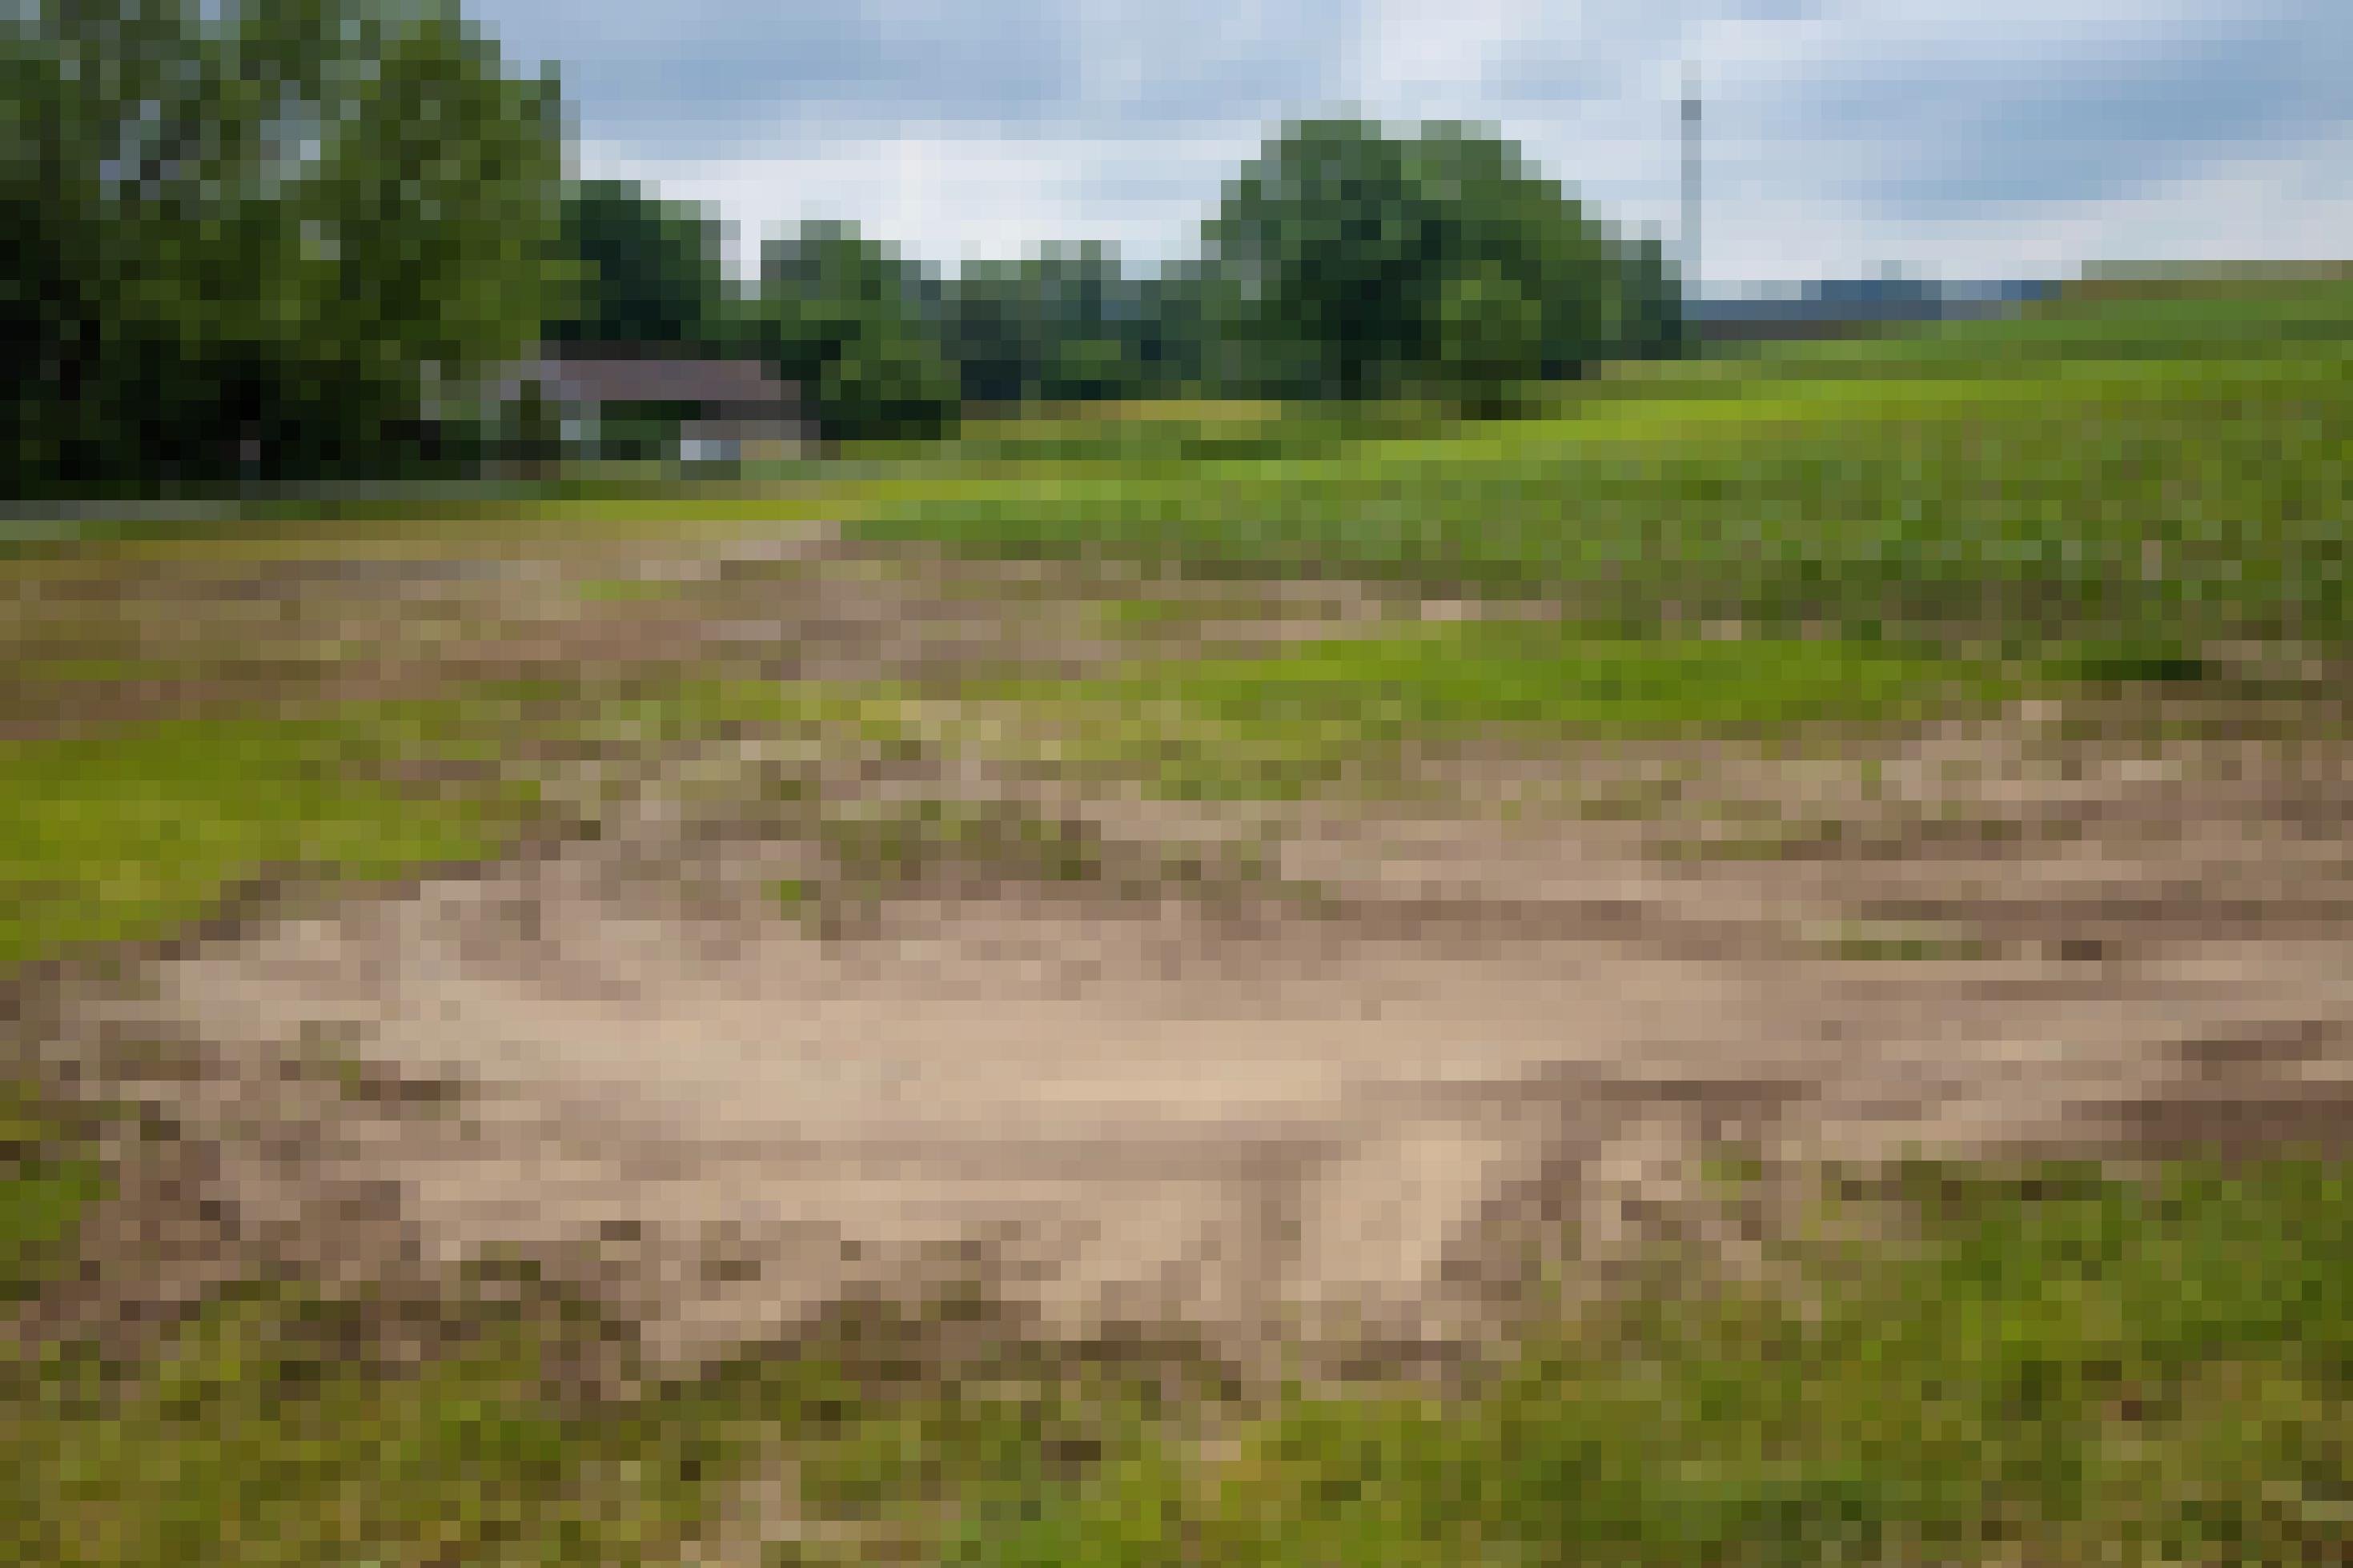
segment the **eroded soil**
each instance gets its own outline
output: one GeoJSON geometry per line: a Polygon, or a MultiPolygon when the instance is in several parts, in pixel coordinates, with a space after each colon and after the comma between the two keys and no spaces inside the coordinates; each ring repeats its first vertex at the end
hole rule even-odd
{"type": "MultiPolygon", "coordinates": [[[[1259,1365],[1281,1344],[1447,1352],[1493,1332],[1542,1259],[1574,1248],[1590,1268],[1678,1227],[1745,1267],[1769,1221],[1704,1203],[1703,1157],[1733,1143],[1776,1170],[1919,1152],[2141,1154],[2341,1141],[2353,1124],[2353,873],[2344,750],[2295,706],[2168,734],[2087,701],[1787,756],[1700,742],[1422,757],[1412,792],[1274,805],[1178,805],[958,746],[861,748],[754,732],[534,761],[575,816],[565,835],[502,864],[381,892],[291,901],[51,1002],[39,1044],[110,1092],[146,1100],[203,1158],[164,1186],[213,1205],[174,1256],[130,1224],[83,1313],[200,1289],[236,1247],[298,1268],[376,1279],[516,1255],[596,1296],[673,1367],[797,1332],[847,1298],[971,1282],[1058,1338],[1174,1330],[1259,1365]],[[895,832],[913,803],[965,824],[949,839],[895,832]]],[[[1134,650],[1104,629],[1103,603],[1141,589],[1095,574],[989,571],[783,531],[723,546],[368,572],[307,565],[83,584],[93,617],[61,587],[16,616],[16,647],[58,650],[91,627],[188,666],[162,688],[94,679],[79,703],[28,699],[6,717],[26,733],[248,694],[240,679],[333,700],[559,670],[589,684],[659,666],[790,679],[911,679],[981,663],[1079,671],[1134,650]]],[[[1345,588],[1250,598],[1228,626],[1260,644],[1399,616],[1461,616],[1345,588]]]]}

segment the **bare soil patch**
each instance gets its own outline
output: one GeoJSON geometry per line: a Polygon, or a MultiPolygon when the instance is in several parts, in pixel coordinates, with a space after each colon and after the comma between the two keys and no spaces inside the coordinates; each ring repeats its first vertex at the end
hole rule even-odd
{"type": "Polygon", "coordinates": [[[1042,666],[1110,657],[1121,647],[1095,629],[1075,584],[1026,585],[1022,572],[951,563],[917,549],[871,550],[843,542],[829,525],[796,523],[729,542],[661,548],[597,540],[506,555],[353,552],[326,559],[47,564],[19,578],[13,601],[0,601],[0,655],[25,675],[0,701],[0,737],[25,738],[236,707],[430,697],[468,682],[560,679],[591,688],[640,672],[683,668],[779,679],[884,679],[967,668],[977,661],[1042,666]]]}
{"type": "MultiPolygon", "coordinates": [[[[187,1179],[227,1232],[266,1237],[282,1267],[378,1278],[520,1254],[635,1324],[658,1363],[677,1367],[807,1331],[845,1300],[978,1285],[1051,1337],[1197,1332],[1247,1366],[1286,1343],[1448,1354],[1494,1334],[1548,1253],[1599,1265],[1680,1226],[1737,1262],[1754,1242],[1705,1200],[1704,1156],[1730,1143],[1778,1168],[1917,1152],[2146,1153],[2341,1141],[2353,1123],[2353,983],[2342,941],[2353,903],[2344,754],[2285,729],[2193,741],[2078,736],[2032,714],[1875,741],[1875,752],[1781,757],[1700,743],[1426,759],[1416,801],[1186,807],[928,753],[809,755],[757,735],[664,750],[582,792],[583,833],[504,865],[269,917],[163,958],[60,1011],[51,1045],[107,1066],[105,1089],[150,1103],[205,1159],[187,1179]]],[[[252,593],[386,644],[329,683],[695,659],[782,674],[1103,659],[1100,584],[816,544],[636,562],[627,571],[679,591],[598,599],[578,591],[604,564],[435,576],[386,594],[378,622],[315,576],[264,580],[252,593]]]]}

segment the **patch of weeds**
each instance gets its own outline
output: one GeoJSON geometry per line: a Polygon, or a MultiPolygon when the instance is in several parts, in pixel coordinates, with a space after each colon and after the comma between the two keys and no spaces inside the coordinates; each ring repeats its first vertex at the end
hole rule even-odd
{"type": "Polygon", "coordinates": [[[1982,937],[1959,927],[1934,922],[1852,920],[1835,922],[1806,932],[1807,944],[1830,956],[1858,962],[1957,961],[1982,959],[1992,955],[1992,947],[1982,937]]]}
{"type": "Polygon", "coordinates": [[[2209,658],[2176,640],[2145,638],[2091,644],[2069,650],[2048,661],[2053,673],[2062,679],[2094,686],[2153,685],[2186,685],[2211,681],[2220,671],[2209,658]]]}
{"type": "Polygon", "coordinates": [[[386,780],[396,764],[438,733],[458,742],[466,727],[448,706],[277,720],[234,718],[141,723],[87,736],[17,743],[0,795],[0,963],[21,961],[83,943],[153,936],[209,910],[230,889],[262,873],[308,868],[366,879],[488,854],[530,804],[528,786],[498,783],[461,792],[404,790],[386,780]]]}
{"type": "Polygon", "coordinates": [[[1009,802],[965,801],[937,797],[895,802],[855,800],[830,806],[812,796],[803,822],[825,859],[818,875],[781,879],[770,888],[779,908],[814,935],[835,938],[869,925],[889,900],[921,888],[958,887],[979,892],[1010,882],[1057,887],[1102,886],[1113,879],[1116,858],[1097,829],[1082,821],[1044,815],[1009,802]]]}
{"type": "Polygon", "coordinates": [[[39,957],[86,943],[152,938],[210,911],[237,889],[280,879],[395,877],[421,867],[487,858],[551,808],[533,773],[536,760],[616,749],[625,752],[749,731],[813,737],[819,743],[925,747],[938,723],[906,690],[657,676],[608,684],[562,679],[491,683],[428,701],[315,708],[283,715],[239,713],[120,725],[80,736],[16,742],[0,792],[0,964],[39,957]]]}
{"type": "Polygon", "coordinates": [[[887,1539],[929,1555],[955,1517],[1019,1517],[1037,1497],[1143,1448],[1178,1411],[1160,1377],[1011,1348],[941,1374],[923,1348],[944,1325],[915,1315],[851,1312],[792,1346],[757,1350],[681,1379],[651,1379],[625,1347],[628,1336],[519,1264],[483,1266],[429,1302],[260,1281],[220,1294],[136,1366],[79,1352],[0,1365],[0,1542],[12,1561],[74,1565],[563,1563],[675,1562],[739,1521],[744,1480],[781,1460],[800,1483],[791,1505],[821,1521],[870,1521],[875,1530],[813,1530],[804,1546],[810,1561],[869,1562],[887,1539]],[[431,1321],[421,1357],[385,1358],[369,1349],[415,1312],[431,1321]]]}
{"type": "Polygon", "coordinates": [[[299,1079],[327,1085],[345,1102],[385,1111],[403,1112],[449,1109],[461,1098],[462,1087],[454,1078],[406,1074],[393,1064],[369,1058],[353,1038],[324,1028],[306,1027],[287,1069],[299,1079]]]}
{"type": "Polygon", "coordinates": [[[1811,825],[1789,824],[1778,827],[1736,831],[1712,831],[1694,837],[1679,837],[1657,844],[1652,852],[1669,862],[1699,863],[1765,863],[1820,855],[1849,842],[1845,824],[1826,823],[1811,825]]]}
{"type": "Polygon", "coordinates": [[[1873,1192],[1833,1190],[1834,1206],[1900,1210],[1916,1238],[1900,1249],[1818,1246],[1803,1258],[1815,1283],[1805,1300],[1731,1283],[1695,1291],[1677,1274],[1535,1339],[1494,1383],[1452,1404],[1415,1393],[1297,1396],[1252,1427],[1231,1458],[1190,1463],[1149,1454],[1053,1492],[1039,1512],[963,1538],[952,1561],[975,1564],[1553,1563],[1766,1565],[1940,1561],[2329,1562],[2353,1542],[2353,1442],[2332,1415],[2352,1389],[2353,1190],[2341,1163],[2282,1162],[2229,1171],[2179,1168],[2131,1184],[2084,1168],[2021,1173],[1919,1165],[1873,1192]]]}
{"type": "Polygon", "coordinates": [[[83,1217],[90,1206],[110,1194],[114,1184],[95,1143],[98,1112],[58,1099],[19,1077],[0,1075],[0,1306],[15,1306],[33,1300],[47,1287],[59,1281],[74,1262],[83,1217]]]}
{"type": "Polygon", "coordinates": [[[173,1334],[152,1363],[132,1370],[54,1359],[28,1382],[20,1374],[0,1426],[0,1479],[12,1560],[65,1564],[640,1562],[675,1553],[712,1503],[733,1453],[724,1428],[676,1420],[662,1405],[568,1406],[548,1394],[563,1340],[587,1331],[549,1313],[469,1302],[470,1327],[410,1370],[397,1371],[355,1352],[387,1304],[285,1285],[257,1285],[221,1296],[173,1334]]]}
{"type": "Polygon", "coordinates": [[[951,1381],[932,1384],[848,1428],[834,1439],[808,1446],[798,1461],[806,1500],[831,1517],[871,1519],[892,1510],[956,1502],[981,1511],[1007,1497],[1029,1494],[1092,1468],[1114,1448],[1134,1446],[1143,1422],[1129,1400],[1040,1381],[972,1386],[951,1381]]]}
{"type": "Polygon", "coordinates": [[[1212,1366],[1177,1346],[1135,1356],[1117,1348],[1048,1349],[1018,1337],[972,1338],[972,1329],[1005,1327],[979,1296],[954,1294],[924,1304],[848,1304],[789,1355],[750,1355],[734,1370],[702,1379],[695,1407],[765,1422],[797,1484],[797,1521],[786,1539],[771,1543],[769,1562],[842,1563],[890,1561],[933,1562],[958,1531],[1036,1515],[1043,1500],[1161,1447],[1229,1396],[1212,1366]]]}
{"type": "Polygon", "coordinates": [[[985,895],[1010,885],[1095,891],[1131,900],[1150,900],[1170,894],[1208,903],[1271,897],[1310,907],[1318,889],[1282,878],[1275,837],[1265,829],[1236,839],[1125,841],[1082,819],[1043,811],[1015,802],[976,802],[932,798],[888,805],[862,802],[812,816],[807,826],[827,857],[827,869],[817,875],[780,879],[770,887],[778,908],[815,935],[841,934],[869,925],[889,898],[920,889],[954,889],[985,895]]]}
{"type": "Polygon", "coordinates": [[[1588,820],[1624,822],[1653,820],[1662,816],[1684,799],[1690,780],[1672,775],[1638,779],[1585,792],[1577,796],[1576,808],[1577,815],[1588,820]]]}
{"type": "Polygon", "coordinates": [[[1766,1176],[1767,1169],[1763,1157],[1754,1149],[1727,1144],[1716,1144],[1706,1148],[1698,1163],[1698,1173],[1703,1184],[1737,1194],[1753,1187],[1766,1176]]]}
{"type": "Polygon", "coordinates": [[[1812,724],[1897,719],[1937,704],[1991,702],[2008,688],[2000,667],[1951,661],[1879,645],[1806,638],[1778,642],[1600,638],[1539,623],[1475,622],[1315,642],[1272,657],[1144,660],[1119,673],[1050,687],[1018,684],[973,694],[1008,712],[1006,734],[1051,737],[1067,756],[1094,768],[1142,777],[1159,794],[1182,798],[1288,798],[1335,789],[1371,788],[1408,776],[1413,750],[1493,736],[1672,734],[1696,730],[1791,733],[1812,724]]]}
{"type": "Polygon", "coordinates": [[[1106,868],[1101,834],[1082,822],[1048,817],[1010,805],[927,799],[902,805],[827,816],[820,826],[820,840],[842,875],[860,886],[889,887],[911,883],[940,871],[965,870],[1066,884],[1099,881],[1106,868]]]}
{"type": "Polygon", "coordinates": [[[1267,625],[1330,626],[1331,621],[1318,617],[1315,605],[1289,602],[1271,593],[1247,595],[1164,598],[1126,598],[1099,603],[1094,611],[1098,622],[1110,631],[1159,643],[1204,635],[1221,637],[1239,628],[1267,625]]]}
{"type": "Polygon", "coordinates": [[[1925,696],[1954,687],[1989,696],[1999,687],[1998,672],[1879,646],[1808,639],[1728,644],[1704,639],[1609,639],[1544,624],[1477,622],[1313,644],[1280,657],[1248,660],[1205,660],[1135,671],[1127,686],[1138,699],[1164,698],[1238,722],[1345,723],[1372,737],[1521,725],[1608,732],[1672,731],[1689,726],[1778,728],[1816,721],[1890,719],[1915,710],[1925,696]]]}
{"type": "Polygon", "coordinates": [[[800,721],[815,724],[832,717],[843,701],[828,689],[804,689],[773,681],[718,679],[666,672],[608,684],[549,679],[528,683],[506,682],[494,689],[510,701],[535,736],[552,742],[631,748],[688,741],[748,728],[770,729],[800,721]]]}
{"type": "Polygon", "coordinates": [[[1810,622],[1938,635],[2009,630],[2042,647],[2054,626],[2122,640],[2292,635],[2341,642],[2347,631],[2340,565],[2347,397],[2341,321],[2325,337],[2243,335],[2226,357],[2146,320],[2084,338],[2055,336],[2021,359],[2018,341],[1957,333],[1924,359],[1921,345],[1728,360],[1586,383],[1564,395],[1566,417],[1454,428],[1427,418],[1398,421],[1337,449],[1300,444],[1269,461],[1158,463],[1138,455],[931,475],[843,493],[850,528],[876,537],[925,539],[976,553],[1176,564],[1194,575],[1298,576],[1318,572],[1502,594],[1537,591],[1655,625],[1660,606],[1768,629],[1810,622]]]}

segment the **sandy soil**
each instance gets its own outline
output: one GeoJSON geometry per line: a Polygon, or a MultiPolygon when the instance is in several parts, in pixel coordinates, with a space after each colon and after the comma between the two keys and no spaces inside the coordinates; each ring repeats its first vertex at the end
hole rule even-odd
{"type": "MultiPolygon", "coordinates": [[[[601,831],[480,873],[260,918],[72,1002],[56,1038],[108,1044],[116,1088],[149,1097],[206,1156],[201,1181],[240,1235],[293,1266],[371,1276],[516,1254],[596,1295],[670,1367],[798,1332],[845,1300],[972,1281],[1053,1336],[1194,1333],[1249,1366],[1282,1345],[1445,1354],[1505,1326],[1534,1263],[1574,1243],[1588,1268],[1678,1227],[1737,1262],[1757,1241],[1703,1199],[1703,1154],[1736,1143],[1777,1169],[1921,1152],[2142,1153],[2342,1141],[2353,1123],[2353,877],[2342,754],[2271,739],[2082,740],[2031,712],[1882,742],[1874,787],[1851,756],[1777,759],[1693,746],[1544,758],[1456,755],[1429,763],[1454,806],[1323,803],[1250,822],[1287,899],[1238,881],[1136,897],[1024,878],[909,878],[852,933],[813,931],[768,894],[776,879],[833,876],[822,841],[754,787],[682,797],[676,780],[768,777],[775,751],[743,738],[661,759],[603,798],[601,831]],[[1624,787],[1652,785],[1639,812],[1574,809],[1624,787]]],[[[1101,657],[1048,588],[1021,600],[930,563],[753,581],[757,622],[732,600],[725,556],[660,566],[713,585],[710,596],[586,612],[541,582],[537,629],[514,600],[466,602],[465,668],[638,647],[729,645],[781,668],[871,669],[1008,648],[1101,657]]],[[[1225,818],[940,765],[915,784],[961,799],[1008,802],[1141,854],[1236,827],[1225,818]]]]}

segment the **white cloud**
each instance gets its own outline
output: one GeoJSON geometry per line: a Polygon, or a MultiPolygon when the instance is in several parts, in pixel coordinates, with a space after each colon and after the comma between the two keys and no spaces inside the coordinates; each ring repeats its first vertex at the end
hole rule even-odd
{"type": "Polygon", "coordinates": [[[1536,35],[1546,26],[1543,6],[1529,0],[1368,0],[1358,42],[1349,62],[1347,91],[1371,112],[1397,120],[1479,118],[1479,104],[1491,100],[1490,88],[1515,40],[1536,35]]]}
{"type": "MultiPolygon", "coordinates": [[[[1677,216],[1679,100],[1685,60],[1699,60],[1707,103],[1705,277],[1712,285],[1868,271],[1889,260],[1956,277],[2043,274],[2105,258],[2353,256],[2353,223],[2342,174],[2353,151],[2327,60],[2353,33],[2341,0],[1338,0],[1315,11],[1258,0],[1018,0],[1003,11],[1008,37],[1044,27],[1077,58],[1063,99],[1005,121],[940,110],[921,80],[876,78],[870,113],[834,123],[788,101],[732,119],[709,148],[607,137],[583,148],[585,173],[651,180],[669,196],[715,203],[739,226],[738,267],[748,267],[765,231],[810,216],[848,218],[941,266],[1029,253],[1045,241],[1106,240],[1144,264],[1187,253],[1224,181],[1286,120],[1354,107],[1395,123],[1441,117],[1492,123],[1608,216],[1671,237],[1677,216]]],[[[886,63],[956,79],[956,51],[915,48],[901,38],[886,63]]],[[[988,37],[994,0],[970,0],[958,33],[988,37]]],[[[878,16],[845,1],[809,8],[838,28],[878,16]]],[[[914,0],[895,0],[902,25],[931,15],[914,0]]]]}
{"type": "Polygon", "coordinates": [[[657,184],[666,198],[715,207],[732,224],[731,263],[740,276],[752,273],[762,240],[807,219],[855,220],[868,233],[950,271],[972,260],[1010,258],[1034,253],[1042,242],[1096,240],[1116,245],[1135,264],[1187,253],[1225,176],[1257,148],[1257,127],[1229,134],[1110,141],[1099,138],[980,137],[937,127],[817,145],[800,154],[698,161],[647,160],[595,144],[582,149],[581,170],[587,177],[642,180],[657,184]]]}
{"type": "Polygon", "coordinates": [[[1865,204],[1753,192],[1707,213],[1705,276],[1715,284],[1798,280],[1870,272],[1885,264],[1953,279],[2074,275],[2086,266],[2105,261],[2168,260],[2185,262],[2342,259],[2353,249],[2353,136],[2340,134],[2272,157],[2216,160],[2182,177],[2105,201],[1984,213],[1951,220],[1893,219],[1865,204]]]}
{"type": "Polygon", "coordinates": [[[1994,227],[1977,241],[1980,248],[2018,244],[2058,258],[2070,268],[2086,261],[2161,258],[2189,262],[2343,259],[2353,253],[2353,134],[2344,134],[2274,156],[2218,160],[2153,191],[2043,217],[2042,221],[1994,227]]]}

